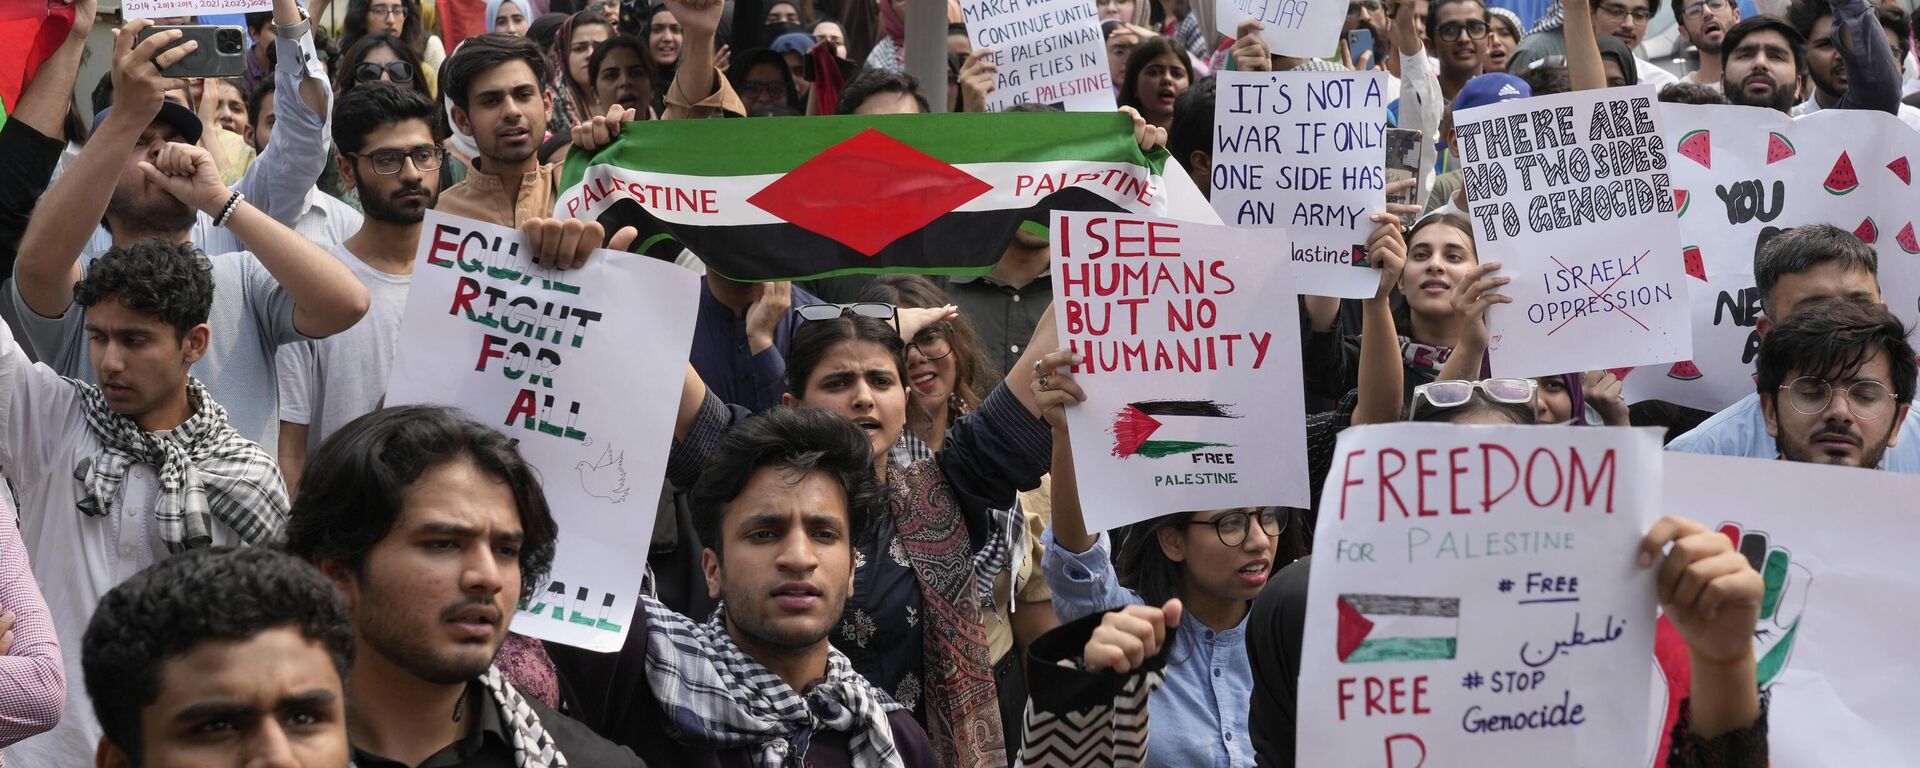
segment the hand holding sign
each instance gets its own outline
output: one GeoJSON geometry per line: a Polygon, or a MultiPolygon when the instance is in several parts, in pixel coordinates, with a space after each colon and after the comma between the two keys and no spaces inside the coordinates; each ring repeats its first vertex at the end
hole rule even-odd
{"type": "Polygon", "coordinates": [[[1762,578],[1726,535],[1685,518],[1669,516],[1655,523],[1640,543],[1639,568],[1656,568],[1659,599],[1666,616],[1685,639],[1695,658],[1715,664],[1751,663],[1754,629],[1758,622],[1764,586],[1762,578]],[[1670,543],[1672,550],[1662,553],[1670,543]]]}
{"type": "Polygon", "coordinates": [[[1105,614],[1084,648],[1082,658],[1087,669],[1091,671],[1110,670],[1117,674],[1127,674],[1158,654],[1165,643],[1168,628],[1179,626],[1182,609],[1179,599],[1171,599],[1163,606],[1133,605],[1105,614]]]}
{"type": "Polygon", "coordinates": [[[1236,31],[1236,38],[1231,50],[1231,58],[1234,63],[1234,69],[1242,71],[1271,71],[1271,51],[1260,35],[1264,27],[1260,22],[1249,19],[1240,23],[1236,31]]]}

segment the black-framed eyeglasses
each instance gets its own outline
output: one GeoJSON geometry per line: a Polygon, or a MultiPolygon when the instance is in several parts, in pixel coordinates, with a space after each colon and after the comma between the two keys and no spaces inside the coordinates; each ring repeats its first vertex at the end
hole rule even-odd
{"type": "Polygon", "coordinates": [[[445,153],[439,146],[423,146],[407,150],[383,150],[367,153],[344,153],[351,158],[364,158],[370,162],[375,173],[382,175],[394,175],[401,171],[404,163],[410,159],[416,169],[423,172],[434,171],[440,168],[445,153]]]}
{"type": "Polygon", "coordinates": [[[1704,11],[1710,9],[1716,12],[1723,11],[1730,7],[1730,3],[1725,0],[1706,0],[1702,2],[1697,2],[1686,5],[1683,10],[1684,17],[1689,19],[1701,16],[1704,11]]]}
{"type": "Polygon", "coordinates": [[[828,303],[805,305],[793,309],[803,322],[835,320],[848,315],[884,320],[898,328],[898,310],[894,305],[881,302],[855,302],[846,304],[828,303]]]}
{"type": "Polygon", "coordinates": [[[1634,22],[1643,24],[1649,22],[1651,15],[1651,11],[1646,9],[1629,9],[1625,5],[1609,4],[1597,6],[1596,10],[1600,14],[1616,20],[1631,18],[1634,22]]]}
{"type": "Polygon", "coordinates": [[[1897,404],[1895,396],[1884,383],[1874,380],[1859,380],[1843,388],[1835,386],[1824,378],[1813,376],[1802,376],[1778,388],[1794,411],[1807,416],[1820,415],[1831,406],[1833,393],[1837,390],[1846,391],[1848,408],[1855,418],[1864,421],[1873,421],[1887,416],[1893,412],[1897,404]]]}
{"type": "Polygon", "coordinates": [[[1363,0],[1360,2],[1351,2],[1347,7],[1347,15],[1349,18],[1361,16],[1364,9],[1365,12],[1377,12],[1381,11],[1383,6],[1379,0],[1363,0]]]}
{"type": "Polygon", "coordinates": [[[739,84],[736,90],[743,96],[758,95],[783,95],[786,89],[786,81],[770,81],[746,80],[739,84]]]}
{"type": "Polygon", "coordinates": [[[1243,510],[1224,512],[1207,521],[1189,520],[1188,525],[1212,526],[1222,544],[1228,547],[1239,547],[1247,538],[1251,528],[1250,521],[1257,519],[1260,527],[1269,539],[1275,539],[1286,530],[1289,517],[1276,508],[1265,508],[1253,513],[1243,510]]]}
{"type": "Polygon", "coordinates": [[[1490,27],[1486,22],[1475,20],[1463,23],[1452,22],[1440,25],[1437,32],[1441,40],[1451,42],[1460,40],[1463,34],[1474,40],[1485,39],[1489,33],[1490,27]]]}
{"type": "Polygon", "coordinates": [[[947,323],[943,322],[919,332],[907,347],[909,352],[917,352],[928,360],[936,360],[948,356],[952,351],[949,339],[951,328],[947,323]]]}
{"type": "Polygon", "coordinates": [[[403,61],[396,61],[383,65],[373,62],[363,62],[355,68],[354,75],[357,83],[365,83],[380,80],[383,73],[389,75],[392,81],[398,83],[411,83],[415,75],[415,71],[411,64],[403,61]]]}

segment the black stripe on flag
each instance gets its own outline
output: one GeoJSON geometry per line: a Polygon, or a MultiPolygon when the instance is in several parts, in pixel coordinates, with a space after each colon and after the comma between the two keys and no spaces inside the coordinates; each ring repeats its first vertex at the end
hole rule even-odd
{"type": "Polygon", "coordinates": [[[1240,418],[1223,405],[1210,400],[1151,400],[1129,403],[1133,407],[1143,413],[1156,416],[1240,418]]]}

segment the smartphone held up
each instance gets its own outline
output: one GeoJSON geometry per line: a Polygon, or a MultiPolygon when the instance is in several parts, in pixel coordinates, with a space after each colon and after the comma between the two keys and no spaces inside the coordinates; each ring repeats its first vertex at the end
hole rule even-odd
{"type": "Polygon", "coordinates": [[[155,35],[176,29],[182,33],[178,40],[156,52],[156,56],[190,41],[197,42],[197,48],[170,66],[162,68],[161,75],[173,78],[225,78],[241,76],[245,69],[246,34],[240,26],[196,25],[156,25],[140,30],[135,45],[155,35]]]}

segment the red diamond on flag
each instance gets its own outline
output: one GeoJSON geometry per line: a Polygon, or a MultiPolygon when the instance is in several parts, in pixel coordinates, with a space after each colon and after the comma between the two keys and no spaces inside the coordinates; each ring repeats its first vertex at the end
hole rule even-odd
{"type": "Polygon", "coordinates": [[[870,128],[824,151],[748,198],[750,203],[782,219],[872,257],[892,243],[990,190],[992,185],[874,129],[870,128]]]}

